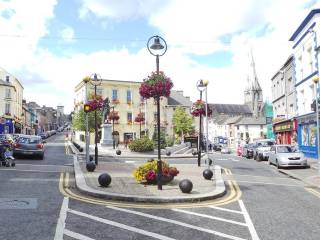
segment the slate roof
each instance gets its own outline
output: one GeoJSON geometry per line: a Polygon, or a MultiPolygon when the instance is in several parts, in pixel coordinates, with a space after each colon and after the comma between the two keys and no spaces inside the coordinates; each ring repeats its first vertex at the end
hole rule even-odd
{"type": "Polygon", "coordinates": [[[209,104],[209,105],[213,110],[218,112],[220,114],[234,115],[245,114],[252,114],[252,113],[248,105],[242,104],[209,104]]]}
{"type": "Polygon", "coordinates": [[[240,121],[235,124],[236,125],[265,125],[266,123],[266,117],[243,117],[240,121]]]}
{"type": "Polygon", "coordinates": [[[12,84],[5,81],[1,79],[0,80],[0,85],[12,86],[12,84]]]}
{"type": "Polygon", "coordinates": [[[168,98],[168,106],[184,106],[191,107],[192,105],[192,101],[186,97],[180,92],[173,90],[172,92],[171,90],[170,96],[168,98]]]}

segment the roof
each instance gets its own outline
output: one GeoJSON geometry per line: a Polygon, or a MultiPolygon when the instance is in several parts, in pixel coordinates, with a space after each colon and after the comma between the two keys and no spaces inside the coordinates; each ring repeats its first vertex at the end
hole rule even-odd
{"type": "Polygon", "coordinates": [[[235,116],[237,117],[232,117],[228,118],[225,122],[225,124],[232,124],[236,123],[241,120],[242,116],[235,116]]]}
{"type": "Polygon", "coordinates": [[[300,25],[290,38],[289,41],[294,41],[299,34],[312,18],[315,15],[319,13],[320,13],[320,9],[313,9],[307,16],[300,25]]]}
{"type": "Polygon", "coordinates": [[[210,107],[215,111],[216,111],[221,114],[222,113],[230,115],[233,114],[252,114],[252,113],[248,105],[242,104],[209,104],[210,107]]]}
{"type": "Polygon", "coordinates": [[[264,117],[245,117],[243,118],[238,122],[234,125],[265,125],[266,123],[266,118],[264,117]]]}
{"type": "Polygon", "coordinates": [[[0,80],[0,85],[10,86],[14,86],[9,82],[7,82],[1,79],[0,80]]]}
{"type": "Polygon", "coordinates": [[[183,95],[182,93],[174,90],[172,90],[169,97],[168,98],[168,106],[176,106],[180,105],[190,107],[192,106],[192,103],[190,99],[184,96],[183,95]]]}

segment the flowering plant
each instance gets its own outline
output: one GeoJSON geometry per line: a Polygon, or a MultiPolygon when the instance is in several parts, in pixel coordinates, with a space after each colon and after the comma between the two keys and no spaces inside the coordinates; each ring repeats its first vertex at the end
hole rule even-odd
{"type": "Polygon", "coordinates": [[[113,111],[111,112],[110,112],[108,117],[110,121],[111,120],[112,121],[113,120],[114,121],[118,121],[120,119],[120,115],[119,117],[118,112],[113,111]]]}
{"type": "MultiPolygon", "coordinates": [[[[141,182],[156,183],[157,177],[157,161],[153,159],[152,159],[140,166],[138,168],[134,170],[133,175],[136,180],[136,181],[141,182]]],[[[172,179],[179,174],[179,172],[176,167],[170,167],[168,163],[164,161],[161,160],[162,168],[162,176],[165,178],[172,179]]]]}
{"type": "Polygon", "coordinates": [[[151,75],[144,79],[139,89],[139,92],[142,97],[146,99],[159,97],[162,96],[169,97],[170,95],[171,88],[173,87],[173,84],[170,78],[165,75],[161,70],[158,75],[156,72],[152,72],[151,75]]]}
{"type": "Polygon", "coordinates": [[[104,106],[104,102],[102,98],[95,98],[93,99],[92,99],[88,101],[87,102],[86,104],[90,106],[90,111],[93,111],[97,109],[102,109],[104,106]]]}
{"type": "MultiPolygon", "coordinates": [[[[202,115],[206,115],[206,109],[205,102],[201,100],[197,100],[193,105],[191,110],[191,114],[196,117],[202,115]]],[[[208,115],[209,117],[212,113],[212,110],[211,110],[208,105],[208,115]]]]}
{"type": "Polygon", "coordinates": [[[138,113],[138,114],[135,118],[135,122],[140,123],[144,122],[145,121],[144,114],[142,113],[138,113]]]}

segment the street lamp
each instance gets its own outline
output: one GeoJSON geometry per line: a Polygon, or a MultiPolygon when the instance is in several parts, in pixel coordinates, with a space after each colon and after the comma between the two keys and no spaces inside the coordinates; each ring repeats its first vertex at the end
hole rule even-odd
{"type": "MultiPolygon", "coordinates": [[[[207,118],[208,120],[208,114],[207,97],[207,93],[206,89],[207,89],[208,82],[204,80],[201,79],[197,81],[197,88],[200,93],[200,101],[202,101],[202,92],[205,91],[206,91],[206,123],[207,135],[206,137],[208,137],[208,123],[207,118]]],[[[202,114],[200,114],[199,119],[199,128],[198,145],[198,166],[200,166],[201,162],[202,138],[202,114]]],[[[206,142],[206,150],[208,153],[208,146],[206,142]]],[[[208,142],[208,141],[209,140],[205,141],[208,142]]]]}
{"type": "Polygon", "coordinates": [[[114,132],[114,108],[116,107],[112,106],[111,109],[112,107],[112,117],[113,115],[112,120],[112,133],[113,145],[113,149],[115,149],[115,145],[114,132]]]}
{"type": "MultiPolygon", "coordinates": [[[[157,75],[159,75],[159,57],[164,55],[165,54],[167,50],[167,46],[166,41],[161,37],[156,35],[151,37],[150,37],[147,43],[147,47],[149,52],[154,56],[156,56],[156,67],[157,75]],[[151,43],[153,39],[153,43],[151,45],[151,43]]],[[[157,130],[158,140],[157,138],[158,146],[158,151],[157,172],[157,180],[158,190],[162,190],[162,185],[161,181],[162,173],[161,154],[160,137],[160,97],[158,96],[156,97],[157,107],[157,130]]]]}
{"type": "MultiPolygon", "coordinates": [[[[97,95],[96,89],[98,85],[101,85],[102,80],[100,76],[98,76],[95,72],[90,78],[90,82],[94,87],[94,96],[96,99],[97,95]]],[[[94,117],[95,121],[95,164],[98,165],[98,152],[97,141],[98,137],[97,120],[97,113],[95,108],[95,113],[94,117]]]]}
{"type": "MultiPolygon", "coordinates": [[[[85,144],[86,150],[86,164],[88,164],[90,160],[89,157],[89,132],[88,113],[85,108],[86,108],[86,105],[84,105],[85,119],[85,136],[86,146],[85,144]]],[[[86,77],[83,80],[83,81],[85,84],[85,102],[86,104],[88,100],[87,93],[87,85],[90,80],[90,78],[86,77]]]]}

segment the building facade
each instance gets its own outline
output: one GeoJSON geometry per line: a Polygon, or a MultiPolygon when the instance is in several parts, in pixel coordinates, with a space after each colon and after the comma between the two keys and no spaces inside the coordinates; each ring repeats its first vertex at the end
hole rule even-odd
{"type": "Polygon", "coordinates": [[[317,144],[316,140],[317,134],[316,116],[312,104],[316,97],[316,93],[320,89],[316,89],[316,85],[313,80],[313,79],[319,75],[318,56],[317,52],[319,47],[319,43],[320,37],[319,33],[320,17],[320,9],[315,9],[310,12],[290,38],[293,44],[294,66],[294,74],[296,94],[296,111],[297,129],[299,149],[308,157],[317,157],[317,144]]]}

